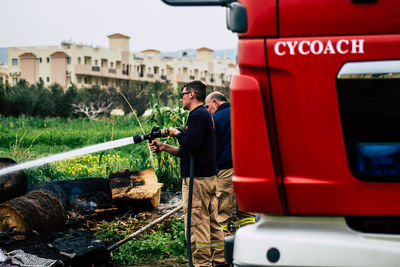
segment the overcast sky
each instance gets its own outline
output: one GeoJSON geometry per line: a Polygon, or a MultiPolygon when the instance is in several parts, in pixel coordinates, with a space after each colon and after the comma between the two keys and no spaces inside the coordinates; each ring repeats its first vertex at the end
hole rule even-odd
{"type": "Polygon", "coordinates": [[[225,7],[174,7],[166,5],[160,0],[20,0],[0,0],[0,47],[25,46],[59,45],[62,40],[71,40],[77,43],[82,43],[95,46],[108,47],[108,34],[119,33],[130,36],[130,50],[135,52],[147,49],[156,49],[162,51],[171,51],[189,48],[194,49],[205,46],[215,50],[237,48],[237,35],[226,29],[225,7]]]}

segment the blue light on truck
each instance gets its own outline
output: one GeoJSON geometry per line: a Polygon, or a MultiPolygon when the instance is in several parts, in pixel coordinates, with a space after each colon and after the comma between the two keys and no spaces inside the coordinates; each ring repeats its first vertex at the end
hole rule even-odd
{"type": "Polygon", "coordinates": [[[359,175],[370,177],[374,177],[379,176],[387,177],[400,176],[400,143],[388,143],[382,144],[362,143],[357,145],[357,170],[359,173],[359,175]]]}

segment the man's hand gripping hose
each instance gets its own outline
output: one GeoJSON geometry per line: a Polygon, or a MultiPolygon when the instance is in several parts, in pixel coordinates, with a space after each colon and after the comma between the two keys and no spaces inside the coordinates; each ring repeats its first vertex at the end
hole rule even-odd
{"type": "Polygon", "coordinates": [[[134,143],[139,143],[143,141],[143,140],[147,140],[150,142],[156,138],[169,136],[169,129],[167,128],[161,128],[158,126],[154,126],[149,134],[140,134],[133,136],[134,143]]]}

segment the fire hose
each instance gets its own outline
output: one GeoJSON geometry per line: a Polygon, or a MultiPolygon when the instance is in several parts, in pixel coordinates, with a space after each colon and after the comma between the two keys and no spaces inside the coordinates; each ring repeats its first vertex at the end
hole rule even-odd
{"type": "Polygon", "coordinates": [[[161,130],[159,126],[154,126],[152,130],[149,134],[141,134],[130,137],[124,138],[117,140],[106,142],[85,147],[65,152],[60,153],[37,159],[21,163],[4,168],[0,169],[0,176],[12,173],[17,171],[40,166],[54,162],[63,160],[75,157],[102,151],[118,147],[129,145],[133,143],[139,143],[144,140],[148,140],[151,141],[156,138],[161,137],[165,137],[169,135],[169,130],[165,128],[161,130]]]}
{"type": "Polygon", "coordinates": [[[169,136],[169,129],[167,128],[162,128],[161,130],[159,126],[154,126],[149,134],[140,134],[133,136],[133,140],[135,144],[145,140],[147,140],[150,142],[156,138],[169,136]]]}
{"type": "MultiPolygon", "coordinates": [[[[189,266],[193,266],[192,258],[191,243],[191,220],[192,200],[194,172],[194,159],[192,153],[190,155],[190,175],[189,186],[188,201],[187,224],[186,235],[187,245],[187,249],[189,266]]],[[[122,240],[107,248],[107,251],[111,251],[115,249],[156,224],[162,221],[171,215],[183,208],[181,205],[163,216],[157,219],[151,223],[143,227],[134,233],[130,235],[122,240]]],[[[163,128],[161,130],[158,126],[154,126],[149,134],[141,134],[133,136],[134,143],[139,143],[142,141],[147,140],[150,142],[156,138],[169,136],[169,128],[163,128]]],[[[181,133],[185,130],[180,129],[181,133]]]]}
{"type": "MultiPolygon", "coordinates": [[[[130,137],[91,146],[57,154],[42,158],[22,163],[12,166],[0,169],[0,176],[8,174],[16,171],[39,166],[53,162],[63,160],[74,157],[88,154],[135,143],[139,143],[147,139],[150,142],[156,138],[169,136],[169,129],[165,128],[160,129],[158,126],[154,126],[149,134],[140,134],[130,137]]],[[[189,265],[193,266],[192,262],[190,229],[191,223],[191,217],[193,181],[194,163],[193,156],[190,154],[190,171],[189,194],[188,203],[187,226],[187,245],[189,265]]],[[[110,251],[118,247],[149,228],[155,224],[165,219],[182,208],[182,205],[156,220],[129,236],[108,248],[107,251],[110,251]]],[[[184,131],[180,129],[182,133],[184,131]]]]}

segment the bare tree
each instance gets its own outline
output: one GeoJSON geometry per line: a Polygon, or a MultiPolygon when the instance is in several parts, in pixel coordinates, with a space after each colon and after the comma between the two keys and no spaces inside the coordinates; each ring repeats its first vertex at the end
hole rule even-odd
{"type": "Polygon", "coordinates": [[[74,109],[74,113],[82,113],[86,115],[89,119],[96,120],[98,115],[105,112],[109,111],[113,103],[111,101],[110,103],[102,102],[95,103],[91,102],[88,104],[81,102],[82,103],[75,104],[71,104],[74,109]]]}

